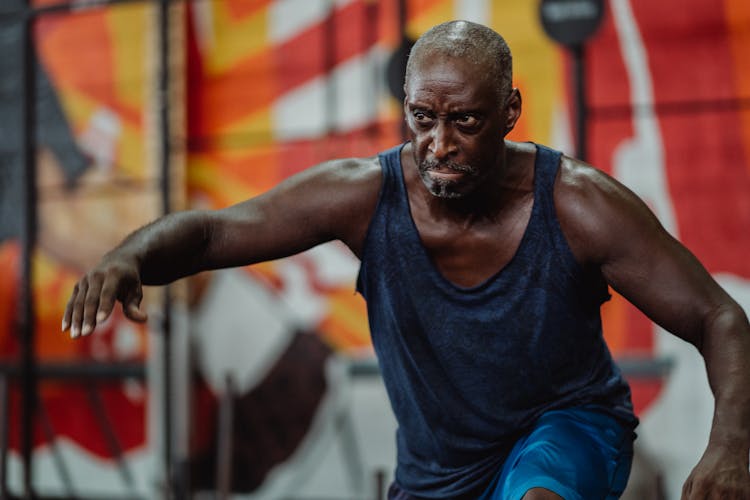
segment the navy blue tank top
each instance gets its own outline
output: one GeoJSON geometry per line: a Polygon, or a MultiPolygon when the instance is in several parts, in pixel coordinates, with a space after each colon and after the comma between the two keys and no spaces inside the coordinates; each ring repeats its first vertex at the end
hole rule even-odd
{"type": "Polygon", "coordinates": [[[399,146],[380,154],[383,188],[366,237],[356,289],[366,298],[372,340],[398,426],[396,482],[403,490],[423,498],[452,498],[482,490],[502,464],[514,441],[546,410],[582,405],[599,407],[631,428],[636,426],[628,387],[612,359],[601,333],[600,306],[609,296],[602,279],[592,279],[575,260],[559,225],[553,204],[553,186],[560,161],[560,153],[537,145],[534,176],[534,196],[532,212],[520,245],[510,262],[485,282],[469,288],[456,285],[441,274],[422,244],[411,214],[401,166],[399,146]]]}

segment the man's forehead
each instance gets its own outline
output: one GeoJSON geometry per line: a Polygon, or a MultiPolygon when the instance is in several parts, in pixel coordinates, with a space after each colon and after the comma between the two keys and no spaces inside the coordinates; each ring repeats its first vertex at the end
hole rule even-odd
{"type": "Polygon", "coordinates": [[[433,84],[438,82],[448,85],[452,84],[459,85],[481,86],[483,83],[487,83],[487,71],[476,64],[472,64],[464,59],[453,56],[436,54],[431,57],[424,57],[417,60],[413,70],[407,77],[405,83],[407,88],[416,88],[426,84],[433,84]]]}

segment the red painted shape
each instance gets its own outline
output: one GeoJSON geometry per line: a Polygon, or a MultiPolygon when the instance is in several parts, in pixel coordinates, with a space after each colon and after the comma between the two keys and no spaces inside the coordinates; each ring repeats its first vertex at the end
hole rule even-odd
{"type": "Polygon", "coordinates": [[[681,111],[661,114],[660,122],[665,148],[669,186],[677,218],[680,240],[697,255],[710,272],[727,272],[750,278],[750,229],[750,170],[744,148],[739,110],[724,107],[710,102],[740,98],[733,84],[733,65],[728,28],[723,9],[703,0],[683,0],[679,3],[639,0],[633,5],[649,55],[649,63],[654,85],[654,96],[657,103],[683,102],[696,104],[681,111]]]}

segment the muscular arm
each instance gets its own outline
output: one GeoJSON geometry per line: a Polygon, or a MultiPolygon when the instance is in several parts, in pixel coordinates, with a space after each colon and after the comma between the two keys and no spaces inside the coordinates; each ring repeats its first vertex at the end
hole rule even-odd
{"type": "Polygon", "coordinates": [[[715,397],[715,410],[708,450],[686,485],[686,493],[702,499],[708,490],[719,484],[730,495],[722,498],[745,498],[750,492],[750,476],[748,472],[748,452],[750,446],[750,327],[744,311],[715,281],[693,255],[682,245],[667,233],[644,203],[625,187],[603,173],[565,158],[555,189],[555,201],[562,228],[577,259],[582,263],[598,266],[609,284],[659,325],[694,345],[704,357],[710,385],[715,397]]]}
{"type": "Polygon", "coordinates": [[[359,254],[380,187],[380,168],[376,158],[333,161],[316,166],[286,180],[266,193],[222,210],[180,212],[163,217],[131,234],[116,248],[105,255],[99,265],[87,273],[77,284],[69,301],[63,320],[63,329],[70,327],[72,335],[87,334],[110,314],[116,300],[122,302],[126,315],[136,321],[145,321],[145,315],[140,311],[141,285],[161,285],[203,270],[245,265],[292,255],[327,241],[339,239],[349,246],[355,254],[359,254]]]}

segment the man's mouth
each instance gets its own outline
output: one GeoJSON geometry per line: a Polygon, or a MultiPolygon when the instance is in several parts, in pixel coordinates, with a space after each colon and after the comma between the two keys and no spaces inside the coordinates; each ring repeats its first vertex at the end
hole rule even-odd
{"type": "Polygon", "coordinates": [[[444,180],[455,180],[460,178],[464,176],[466,172],[461,172],[449,169],[442,169],[440,170],[432,169],[428,171],[430,176],[437,179],[444,180]]]}
{"type": "Polygon", "coordinates": [[[457,180],[471,173],[471,167],[457,164],[430,162],[424,162],[424,169],[433,179],[447,181],[457,180]]]}

